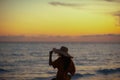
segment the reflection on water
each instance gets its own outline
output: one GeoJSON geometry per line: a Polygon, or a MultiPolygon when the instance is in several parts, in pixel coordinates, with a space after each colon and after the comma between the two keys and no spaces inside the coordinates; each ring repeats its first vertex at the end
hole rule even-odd
{"type": "MultiPolygon", "coordinates": [[[[69,53],[74,57],[73,61],[75,62],[77,72],[76,73],[72,80],[119,80],[120,78],[120,69],[119,71],[120,65],[120,44],[108,43],[0,43],[0,80],[42,80],[49,80],[55,76],[56,74],[56,68],[55,70],[51,67],[48,64],[48,56],[49,56],[48,52],[54,47],[59,48],[63,45],[68,47],[69,49],[69,53]]],[[[55,53],[53,58],[55,59],[56,57],[55,53]]]]}

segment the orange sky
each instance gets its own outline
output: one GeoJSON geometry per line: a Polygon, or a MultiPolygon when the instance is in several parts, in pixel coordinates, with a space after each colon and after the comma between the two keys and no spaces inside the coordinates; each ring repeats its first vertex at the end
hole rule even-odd
{"type": "Polygon", "coordinates": [[[120,10],[120,1],[118,0],[111,1],[103,0],[66,0],[68,1],[62,0],[55,0],[57,1],[49,0],[5,0],[1,0],[0,3],[0,36],[5,36],[7,35],[12,36],[21,35],[30,36],[43,35],[47,35],[58,36],[56,35],[65,36],[71,36],[88,35],[107,34],[120,34],[120,26],[119,22],[120,10]]]}

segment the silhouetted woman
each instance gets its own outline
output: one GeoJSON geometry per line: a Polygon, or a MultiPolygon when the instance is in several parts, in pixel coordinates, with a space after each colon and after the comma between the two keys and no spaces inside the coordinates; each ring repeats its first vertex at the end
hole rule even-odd
{"type": "Polygon", "coordinates": [[[58,70],[56,77],[57,78],[51,79],[54,80],[70,80],[71,79],[71,75],[72,77],[75,73],[75,68],[74,64],[72,60],[73,57],[69,55],[71,54],[68,54],[68,48],[63,46],[59,49],[53,48],[53,50],[49,52],[50,56],[49,54],[49,65],[52,65],[54,67],[52,68],[57,68],[58,70]],[[59,57],[54,61],[52,61],[52,54],[53,52],[58,54],[59,57]]]}

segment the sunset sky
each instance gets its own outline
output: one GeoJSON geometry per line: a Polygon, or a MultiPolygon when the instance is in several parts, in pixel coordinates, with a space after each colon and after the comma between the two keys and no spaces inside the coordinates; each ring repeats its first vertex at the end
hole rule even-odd
{"type": "Polygon", "coordinates": [[[120,34],[120,0],[0,0],[0,36],[36,36],[40,35],[55,36],[76,36],[91,35],[95,35],[114,34],[120,34]]]}

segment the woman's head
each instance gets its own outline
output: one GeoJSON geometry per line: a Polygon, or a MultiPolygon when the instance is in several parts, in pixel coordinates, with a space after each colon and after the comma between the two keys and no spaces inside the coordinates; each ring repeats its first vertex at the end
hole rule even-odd
{"type": "Polygon", "coordinates": [[[62,51],[66,52],[67,53],[68,52],[68,48],[64,46],[63,46],[59,49],[62,51]]]}
{"type": "Polygon", "coordinates": [[[64,46],[60,46],[62,47],[59,49],[53,48],[53,51],[59,55],[59,56],[70,57],[68,58],[73,58],[68,52],[68,48],[64,46]]]}

